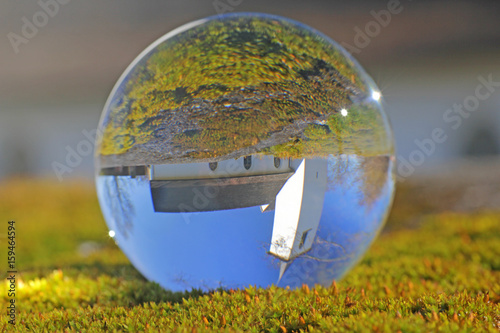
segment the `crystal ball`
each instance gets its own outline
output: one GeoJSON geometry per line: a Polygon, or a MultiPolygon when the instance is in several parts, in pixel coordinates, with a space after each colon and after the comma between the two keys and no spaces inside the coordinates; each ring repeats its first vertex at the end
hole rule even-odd
{"type": "Polygon", "coordinates": [[[360,260],[383,226],[391,206],[394,192],[394,146],[389,122],[382,108],[380,91],[359,64],[339,45],[323,34],[301,23],[280,17],[260,14],[242,13],[207,18],[186,24],[157,40],[136,58],[116,84],[104,108],[98,129],[99,137],[96,148],[96,188],[101,208],[111,236],[136,268],[148,279],[171,291],[275,285],[294,288],[303,285],[329,285],[343,276],[360,260]]]}

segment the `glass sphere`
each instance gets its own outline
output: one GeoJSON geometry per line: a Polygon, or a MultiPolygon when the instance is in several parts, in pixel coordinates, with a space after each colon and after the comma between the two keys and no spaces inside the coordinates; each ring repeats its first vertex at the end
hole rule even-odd
{"type": "Polygon", "coordinates": [[[391,205],[394,191],[394,149],[391,129],[380,104],[380,92],[365,72],[338,44],[319,32],[300,23],[276,16],[242,13],[208,18],[187,24],[165,35],[145,50],[127,69],[114,88],[103,111],[98,131],[101,135],[96,148],[96,179],[98,198],[112,237],[137,269],[147,278],[172,291],[273,285],[296,287],[306,284],[328,285],[340,278],[359,260],[382,228],[391,205]]]}

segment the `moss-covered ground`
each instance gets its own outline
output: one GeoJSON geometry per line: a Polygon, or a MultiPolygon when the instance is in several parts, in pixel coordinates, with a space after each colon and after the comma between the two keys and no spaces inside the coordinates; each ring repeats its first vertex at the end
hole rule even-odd
{"type": "Polygon", "coordinates": [[[130,264],[107,234],[92,185],[79,182],[56,184],[41,180],[29,179],[0,182],[0,273],[4,279],[7,269],[7,221],[16,220],[16,260],[17,278],[16,297],[17,313],[15,326],[8,323],[7,308],[9,300],[7,282],[0,283],[0,331],[38,332],[73,331],[168,331],[191,332],[217,331],[296,332],[375,331],[379,332],[478,331],[498,332],[500,326],[500,213],[490,211],[458,212],[442,211],[421,203],[408,186],[401,188],[387,226],[360,264],[342,280],[329,286],[294,290],[275,288],[261,289],[252,287],[242,290],[220,290],[209,293],[193,292],[181,294],[162,290],[158,285],[146,281],[130,264]]]}

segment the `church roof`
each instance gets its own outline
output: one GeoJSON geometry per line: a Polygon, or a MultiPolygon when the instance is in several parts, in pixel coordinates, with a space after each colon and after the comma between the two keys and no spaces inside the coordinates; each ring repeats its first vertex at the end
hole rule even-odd
{"type": "Polygon", "coordinates": [[[286,172],[277,174],[248,176],[227,178],[214,178],[179,180],[152,180],[150,184],[154,208],[156,212],[197,212],[223,210],[265,205],[273,202],[277,194],[293,172],[286,172]]]}

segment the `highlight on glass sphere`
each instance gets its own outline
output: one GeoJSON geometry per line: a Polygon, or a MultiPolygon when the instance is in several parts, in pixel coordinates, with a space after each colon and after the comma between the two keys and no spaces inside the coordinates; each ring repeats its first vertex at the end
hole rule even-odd
{"type": "Polygon", "coordinates": [[[102,115],[99,130],[102,135],[96,150],[96,185],[101,208],[112,237],[137,269],[147,278],[172,291],[202,289],[280,286],[329,285],[343,276],[359,261],[383,226],[392,202],[394,187],[394,148],[391,130],[380,104],[380,92],[365,72],[338,44],[319,32],[298,22],[271,15],[242,13],[212,17],[187,24],[167,34],[144,51],[123,74],[110,96],[102,115]]]}

